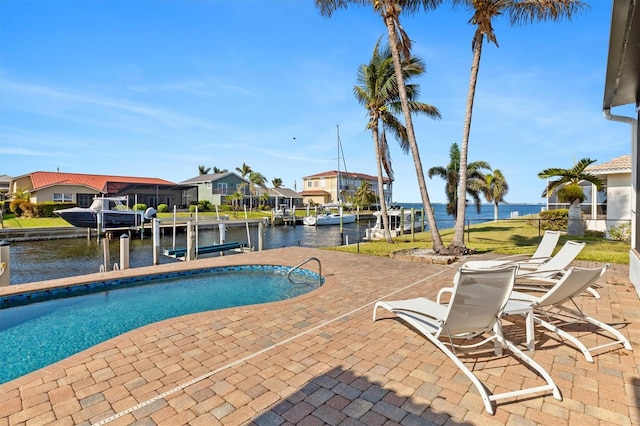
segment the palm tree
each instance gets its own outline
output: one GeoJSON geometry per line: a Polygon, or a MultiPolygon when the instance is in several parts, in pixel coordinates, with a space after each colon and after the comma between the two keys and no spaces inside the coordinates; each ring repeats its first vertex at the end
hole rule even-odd
{"type": "Polygon", "coordinates": [[[587,167],[596,161],[588,158],[583,158],[575,164],[573,168],[569,169],[553,168],[545,169],[537,175],[542,179],[547,179],[555,177],[559,179],[548,182],[546,189],[542,193],[543,197],[551,196],[556,189],[558,198],[561,202],[570,203],[568,218],[568,224],[567,235],[576,236],[584,236],[584,225],[580,207],[580,203],[586,198],[582,186],[578,185],[582,181],[587,181],[595,185],[597,189],[601,189],[602,183],[598,177],[590,173],[585,171],[587,167]]]}
{"type": "Polygon", "coordinates": [[[228,196],[228,198],[231,204],[234,211],[234,217],[237,217],[237,212],[239,208],[240,201],[244,199],[244,195],[239,191],[241,190],[237,190],[237,191],[228,196]]]}
{"type": "Polygon", "coordinates": [[[259,202],[260,206],[264,206],[268,204],[270,200],[270,196],[268,192],[266,191],[265,191],[261,193],[259,197],[259,202]]]}
{"type": "Polygon", "coordinates": [[[208,174],[211,169],[212,168],[207,168],[203,165],[199,165],[198,167],[199,171],[199,175],[204,175],[208,174]]]}
{"type": "MultiPolygon", "coordinates": [[[[460,151],[457,143],[452,143],[450,150],[450,163],[445,167],[439,166],[433,167],[428,170],[428,177],[438,176],[442,178],[446,181],[445,190],[448,202],[446,206],[447,214],[452,215],[455,220],[458,216],[458,189],[460,178],[459,172],[461,167],[460,151]]],[[[480,193],[483,193],[486,179],[486,175],[481,171],[484,169],[491,170],[490,166],[487,162],[481,161],[476,161],[467,165],[469,177],[467,181],[465,193],[470,195],[479,214],[481,207],[480,193]]],[[[467,201],[465,197],[465,206],[467,201]]]]}
{"type": "MultiPolygon", "coordinates": [[[[372,132],[377,167],[378,193],[386,242],[393,243],[389,228],[386,203],[384,195],[383,165],[390,180],[393,181],[393,175],[386,136],[387,131],[391,132],[399,142],[401,147],[406,154],[409,149],[406,129],[395,115],[402,112],[391,52],[388,46],[381,48],[379,39],[374,48],[373,54],[369,64],[364,64],[359,67],[357,78],[358,85],[354,87],[354,94],[360,104],[364,105],[369,114],[369,120],[367,126],[372,132]]],[[[440,113],[436,108],[430,105],[415,101],[419,92],[418,85],[408,84],[406,88],[412,112],[418,112],[426,114],[434,118],[440,118],[440,113]]],[[[424,63],[418,58],[412,57],[407,61],[403,61],[403,72],[406,80],[424,73],[424,63]]]]}
{"type": "Polygon", "coordinates": [[[273,188],[281,188],[283,184],[283,182],[281,178],[276,178],[274,177],[271,182],[273,186],[273,188]]]}
{"type": "MultiPolygon", "coordinates": [[[[353,204],[359,206],[364,207],[368,207],[372,204],[378,200],[373,190],[371,181],[367,180],[363,180],[358,188],[357,187],[353,197],[353,204]]],[[[393,240],[390,241],[393,243],[393,240]]]]}
{"type": "Polygon", "coordinates": [[[252,204],[252,197],[257,191],[257,187],[260,187],[266,190],[266,185],[267,179],[261,174],[257,172],[251,171],[248,176],[249,184],[250,206],[250,210],[251,212],[253,207],[252,204]]]}
{"type": "Polygon", "coordinates": [[[411,41],[401,25],[400,18],[401,12],[413,13],[421,7],[426,10],[436,8],[443,0],[315,0],[315,4],[320,10],[321,15],[330,16],[336,9],[345,8],[350,4],[365,5],[372,5],[375,12],[381,16],[387,29],[389,46],[391,50],[396,78],[398,87],[398,91],[407,133],[407,139],[412,153],[418,184],[428,223],[433,243],[433,248],[436,253],[447,253],[437,228],[435,217],[427,189],[418,147],[413,126],[412,118],[402,68],[402,59],[410,59],[411,41]]]}
{"type": "Polygon", "coordinates": [[[494,204],[494,221],[498,221],[498,205],[500,202],[505,203],[504,196],[509,192],[509,187],[505,177],[499,169],[495,169],[492,174],[487,172],[484,190],[484,195],[487,201],[494,204]]]}
{"type": "MultiPolygon", "coordinates": [[[[571,19],[573,15],[589,6],[578,0],[548,0],[542,1],[520,0],[452,0],[454,5],[462,5],[472,11],[473,15],[469,22],[476,26],[472,42],[473,57],[466,106],[461,147],[461,164],[459,188],[460,192],[466,187],[468,147],[472,116],[473,105],[484,38],[498,46],[492,23],[493,19],[504,14],[508,14],[511,26],[515,25],[549,20],[556,21],[562,18],[571,19]]],[[[458,209],[459,213],[454,229],[454,237],[449,248],[454,253],[466,251],[464,240],[465,201],[462,196],[458,201],[458,209]]]]}
{"type": "Polygon", "coordinates": [[[236,167],[236,171],[238,171],[243,179],[247,177],[252,171],[251,167],[249,166],[245,163],[243,163],[241,167],[236,167]]]}
{"type": "Polygon", "coordinates": [[[229,171],[226,169],[220,169],[214,165],[212,173],[217,174],[227,173],[229,171]]]}

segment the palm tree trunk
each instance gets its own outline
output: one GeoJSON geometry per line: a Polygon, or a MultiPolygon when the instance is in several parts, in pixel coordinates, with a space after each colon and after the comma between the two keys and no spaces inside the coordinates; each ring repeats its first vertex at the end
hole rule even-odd
{"type": "Polygon", "coordinates": [[[389,219],[387,211],[386,201],[384,197],[383,174],[379,138],[379,132],[377,122],[376,125],[372,127],[372,134],[375,147],[374,146],[377,168],[378,193],[381,211],[382,220],[386,242],[392,244],[394,241],[391,235],[389,227],[389,219]]]}
{"type": "Polygon", "coordinates": [[[423,171],[417,143],[413,127],[411,114],[408,103],[399,50],[398,50],[396,33],[393,18],[385,15],[384,19],[388,32],[388,40],[392,55],[402,109],[404,115],[408,141],[412,152],[419,188],[427,219],[433,243],[433,250],[439,254],[444,254],[446,249],[443,243],[436,224],[434,212],[429,197],[423,171]]]}
{"type": "Polygon", "coordinates": [[[484,38],[484,34],[479,34],[475,40],[469,87],[468,92],[462,139],[460,149],[460,163],[458,193],[457,208],[457,215],[454,230],[454,236],[451,244],[449,248],[457,253],[466,251],[464,240],[464,229],[466,213],[466,198],[467,176],[468,152],[468,147],[474,100],[483,42],[484,38]]]}
{"type": "Polygon", "coordinates": [[[567,235],[570,236],[584,236],[584,224],[582,218],[582,214],[580,206],[580,200],[575,200],[570,203],[568,218],[567,235]]]}
{"type": "Polygon", "coordinates": [[[498,220],[498,215],[499,211],[498,207],[498,201],[494,202],[494,221],[497,222],[498,220]]]}

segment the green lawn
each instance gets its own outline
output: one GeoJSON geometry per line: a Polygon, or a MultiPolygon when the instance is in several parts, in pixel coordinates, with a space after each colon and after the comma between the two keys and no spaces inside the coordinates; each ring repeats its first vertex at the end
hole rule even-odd
{"type": "MultiPolygon", "coordinates": [[[[540,238],[537,226],[532,226],[521,220],[515,221],[503,220],[498,222],[489,222],[470,226],[465,234],[465,245],[478,253],[486,253],[491,252],[508,255],[519,254],[533,254],[537,247],[540,238]]],[[[579,260],[625,264],[629,263],[630,242],[626,242],[606,240],[600,236],[587,236],[581,238],[561,236],[556,251],[568,240],[583,241],[587,243],[578,257],[579,260]]],[[[330,247],[331,250],[382,256],[388,256],[393,252],[416,248],[429,249],[433,247],[430,233],[426,232],[394,238],[395,244],[388,244],[384,241],[379,241],[357,245],[330,247]]],[[[444,244],[448,245],[453,239],[453,229],[440,230],[444,244]]]]}

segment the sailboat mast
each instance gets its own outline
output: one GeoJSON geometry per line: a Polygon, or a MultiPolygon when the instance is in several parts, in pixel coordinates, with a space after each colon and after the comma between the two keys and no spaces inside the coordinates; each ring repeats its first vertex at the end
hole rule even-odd
{"type": "Polygon", "coordinates": [[[337,163],[337,182],[336,186],[337,190],[337,198],[338,204],[341,204],[340,187],[340,146],[339,129],[339,125],[336,125],[337,133],[337,148],[338,152],[337,163]]]}

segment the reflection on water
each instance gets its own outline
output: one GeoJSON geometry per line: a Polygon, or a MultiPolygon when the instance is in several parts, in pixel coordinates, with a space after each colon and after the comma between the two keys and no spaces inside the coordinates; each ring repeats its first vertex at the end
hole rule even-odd
{"type": "MultiPolygon", "coordinates": [[[[55,240],[19,242],[11,242],[11,285],[81,275],[98,272],[103,262],[103,245],[98,239],[75,238],[55,240]]],[[[364,232],[367,223],[344,225],[342,236],[338,226],[311,227],[299,225],[295,227],[289,226],[265,227],[263,238],[263,249],[293,246],[312,247],[324,247],[341,245],[343,239],[349,243],[356,243],[364,232]]],[[[146,236],[144,240],[134,236],[130,240],[130,268],[153,265],[152,237],[146,236]]],[[[228,228],[226,232],[226,241],[250,241],[251,246],[258,248],[258,228],[250,228],[249,234],[245,228],[228,228]]],[[[205,229],[198,232],[198,246],[210,245],[219,242],[219,234],[217,229],[205,229]]],[[[114,238],[109,242],[110,266],[112,270],[114,263],[120,263],[120,238],[114,238]]],[[[161,249],[169,249],[174,247],[173,232],[166,229],[161,239],[161,249]]],[[[176,232],[175,247],[186,247],[186,234],[183,232],[176,232]]],[[[161,255],[159,260],[161,264],[180,261],[161,255]]]]}

